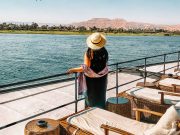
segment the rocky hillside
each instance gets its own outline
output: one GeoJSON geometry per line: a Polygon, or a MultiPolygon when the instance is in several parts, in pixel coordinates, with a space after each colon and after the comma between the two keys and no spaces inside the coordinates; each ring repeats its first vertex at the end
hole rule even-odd
{"type": "Polygon", "coordinates": [[[95,27],[94,26],[98,28],[107,28],[109,27],[114,28],[133,29],[162,29],[172,31],[180,31],[180,25],[159,25],[147,23],[133,22],[129,22],[123,19],[118,19],[120,18],[115,19],[101,18],[95,18],[85,21],[71,24],[74,25],[76,27],[78,27],[83,26],[87,28],[91,27],[95,27]]]}

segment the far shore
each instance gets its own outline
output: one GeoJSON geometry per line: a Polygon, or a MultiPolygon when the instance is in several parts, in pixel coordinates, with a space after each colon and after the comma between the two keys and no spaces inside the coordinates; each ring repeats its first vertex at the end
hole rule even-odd
{"type": "MultiPolygon", "coordinates": [[[[0,34],[45,34],[60,35],[89,35],[93,32],[80,32],[64,31],[32,31],[28,30],[30,31],[24,30],[0,30],[0,34]]],[[[180,36],[180,35],[176,34],[169,34],[162,32],[160,33],[105,33],[105,35],[114,36],[180,36]]]]}

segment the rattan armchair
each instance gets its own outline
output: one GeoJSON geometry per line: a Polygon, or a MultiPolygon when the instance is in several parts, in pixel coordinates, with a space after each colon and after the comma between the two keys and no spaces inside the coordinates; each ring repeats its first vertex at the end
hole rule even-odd
{"type": "MultiPolygon", "coordinates": [[[[113,132],[123,135],[134,135],[134,134],[123,130],[118,128],[107,125],[103,125],[105,124],[101,125],[101,128],[105,129],[104,130],[105,135],[109,135],[110,130],[112,132],[113,132]]],[[[138,120],[139,122],[140,118],[141,117],[139,117],[141,113],[145,112],[148,113],[155,115],[159,117],[163,116],[163,114],[161,113],[156,112],[143,109],[140,109],[136,108],[132,110],[136,111],[136,120],[138,120]]],[[[179,135],[180,131],[179,133],[180,129],[180,121],[178,120],[174,121],[176,122],[175,129],[173,133],[171,132],[173,134],[177,134],[179,135]]],[[[157,132],[157,131],[158,130],[154,131],[157,132]]],[[[155,134],[154,132],[153,134],[155,134]]],[[[151,131],[152,133],[152,130],[151,131]]]]}
{"type": "Polygon", "coordinates": [[[180,93],[180,80],[178,79],[166,78],[161,80],[160,79],[157,83],[156,81],[156,87],[161,90],[165,91],[174,92],[180,93]],[[174,83],[171,83],[170,81],[173,80],[177,80],[178,82],[178,84],[174,83]],[[169,80],[169,82],[168,84],[164,84],[163,81],[164,81],[168,82],[169,80]]]}
{"type": "Polygon", "coordinates": [[[85,130],[83,130],[78,127],[67,122],[67,118],[74,115],[82,112],[90,108],[86,108],[86,109],[80,111],[76,113],[74,113],[70,115],[64,117],[58,120],[60,125],[60,135],[74,135],[72,134],[76,133],[76,135],[93,135],[93,134],[85,130]]]}
{"type": "MultiPolygon", "coordinates": [[[[163,91],[156,89],[149,88],[143,87],[134,87],[137,88],[146,88],[150,93],[153,89],[153,91],[157,91],[156,94],[158,97],[159,95],[159,99],[158,101],[147,99],[149,98],[134,95],[129,93],[128,91],[132,90],[130,89],[125,91],[118,94],[118,96],[128,98],[131,102],[131,110],[134,108],[138,108],[147,109],[157,112],[164,113],[167,109],[168,108],[173,104],[180,102],[180,93],[175,93],[171,92],[163,91]],[[164,101],[167,101],[166,97],[167,95],[171,97],[172,101],[172,103],[170,99],[168,103],[164,101]],[[177,101],[172,100],[176,97],[177,101]]],[[[149,122],[157,122],[159,119],[159,117],[152,115],[148,115],[147,113],[143,113],[141,116],[141,120],[142,119],[149,122]]],[[[135,115],[133,112],[132,110],[132,117],[136,116],[135,115]]]]}
{"type": "MultiPolygon", "coordinates": [[[[102,124],[101,127],[102,129],[103,127],[105,135],[109,135],[109,131],[110,131],[123,135],[134,135],[134,134],[123,130],[118,128],[107,125],[102,124]]],[[[159,117],[160,117],[164,114],[157,112],[148,110],[136,108],[134,108],[133,111],[135,111],[136,115],[136,120],[139,121],[140,121],[140,116],[142,112],[147,113],[158,116],[159,117]]]]}
{"type": "MultiPolygon", "coordinates": [[[[74,135],[72,134],[81,135],[93,135],[92,133],[86,130],[84,130],[74,125],[67,122],[67,118],[72,116],[75,115],[76,115],[84,111],[85,110],[78,112],[60,119],[59,118],[60,128],[61,126],[60,130],[60,134],[63,135],[74,135]]],[[[130,119],[131,118],[126,118],[124,117],[125,118],[128,122],[128,120],[132,121],[137,122],[137,124],[134,125],[137,126],[137,130],[138,128],[138,122],[139,123],[147,125],[149,125],[149,127],[152,127],[152,124],[149,124],[140,122],[140,117],[139,117],[141,112],[144,112],[159,116],[160,118],[163,114],[156,112],[143,109],[134,108],[133,110],[136,112],[136,120],[130,119]],[[137,121],[138,119],[139,121],[139,122],[137,121]]],[[[103,128],[104,130],[105,135],[108,135],[110,130],[111,131],[112,131],[122,135],[133,135],[133,132],[129,133],[131,132],[115,127],[114,127],[110,125],[104,124],[100,124],[102,125],[98,128],[103,128]]],[[[119,115],[120,119],[121,118],[124,116],[121,116],[119,115]]],[[[112,114],[114,114],[113,112],[112,114]]],[[[122,124],[124,124],[123,122],[122,124]]],[[[128,130],[128,127],[127,128],[128,130]]],[[[136,130],[136,127],[135,128],[136,130]]]]}
{"type": "Polygon", "coordinates": [[[180,79],[175,78],[163,77],[162,78],[156,81],[152,82],[139,82],[135,85],[138,86],[147,87],[152,88],[159,89],[163,91],[175,92],[180,93],[180,79]],[[174,83],[171,83],[172,80],[174,83]]]}

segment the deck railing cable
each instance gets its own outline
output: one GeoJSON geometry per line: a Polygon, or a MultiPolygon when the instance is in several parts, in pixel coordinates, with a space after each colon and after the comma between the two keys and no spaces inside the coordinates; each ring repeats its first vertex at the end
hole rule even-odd
{"type": "Polygon", "coordinates": [[[178,53],[178,60],[177,69],[179,69],[180,64],[179,59],[180,61],[180,50],[178,53]]]}
{"type": "Polygon", "coordinates": [[[118,94],[118,62],[116,65],[116,97],[118,94]]]}
{"type": "MultiPolygon", "coordinates": [[[[116,75],[116,82],[115,86],[108,89],[106,90],[109,91],[115,89],[116,91],[116,96],[118,95],[119,91],[119,87],[124,86],[137,81],[144,79],[144,83],[146,82],[146,78],[152,76],[152,75],[156,75],[161,73],[165,74],[167,70],[177,67],[178,69],[180,65],[179,63],[180,57],[180,51],[177,52],[173,52],[159,55],[142,58],[138,59],[121,62],[120,62],[108,65],[111,66],[116,66],[115,70],[112,70],[108,73],[111,73],[115,71],[116,75]],[[139,66],[135,66],[134,68],[140,68],[144,67],[144,76],[140,78],[133,80],[123,84],[119,84],[118,73],[119,75],[119,70],[124,69],[126,68],[124,67],[120,67],[118,66],[126,63],[130,63],[139,61],[143,60],[144,60],[144,64],[143,64],[139,66]],[[149,73],[149,75],[147,75],[148,71],[147,72],[147,67],[154,64],[163,64],[163,70],[155,73],[149,73]],[[162,62],[157,63],[153,63],[147,64],[147,60],[152,58],[161,57],[162,55],[164,59],[162,62]],[[166,56],[170,55],[173,54],[178,54],[178,59],[169,61],[166,60],[166,56]],[[173,62],[177,62],[177,65],[172,67],[166,68],[166,63],[170,63],[173,62]]],[[[70,78],[60,79],[53,80],[45,82],[42,83],[42,82],[36,84],[32,84],[26,85],[26,84],[39,81],[50,79],[67,75],[67,73],[63,73],[61,74],[60,74],[44,77],[39,78],[25,81],[8,84],[2,85],[0,85],[0,94],[2,90],[4,92],[2,93],[13,91],[11,90],[16,90],[20,89],[20,90],[34,87],[51,84],[61,82],[75,80],[75,89],[74,87],[75,93],[75,100],[70,102],[53,108],[37,114],[30,116],[25,118],[8,124],[0,127],[0,130],[10,127],[17,124],[34,118],[43,114],[65,107],[69,105],[75,104],[75,112],[79,111],[78,110],[78,102],[84,100],[84,98],[78,98],[78,94],[77,73],[73,74],[76,76],[70,78]],[[18,87],[12,88],[14,86],[16,86],[18,87]],[[20,86],[19,88],[18,86],[19,84],[20,86]]]]}

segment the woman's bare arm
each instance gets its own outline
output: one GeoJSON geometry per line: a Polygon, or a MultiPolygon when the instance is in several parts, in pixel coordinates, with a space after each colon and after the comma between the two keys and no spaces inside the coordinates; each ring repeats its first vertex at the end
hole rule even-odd
{"type": "MultiPolygon", "coordinates": [[[[79,68],[72,68],[67,71],[67,73],[81,72],[83,71],[83,68],[81,67],[77,67],[79,68]]],[[[88,66],[89,68],[90,66],[90,62],[89,57],[88,59],[86,52],[84,55],[84,64],[88,66]]]]}

